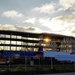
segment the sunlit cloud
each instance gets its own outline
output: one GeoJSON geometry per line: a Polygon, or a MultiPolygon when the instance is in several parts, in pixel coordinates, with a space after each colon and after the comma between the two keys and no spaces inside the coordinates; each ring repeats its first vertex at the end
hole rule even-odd
{"type": "Polygon", "coordinates": [[[55,12],[55,8],[56,4],[52,2],[53,3],[49,3],[43,4],[43,5],[39,7],[35,7],[35,8],[31,10],[34,11],[41,13],[44,13],[51,14],[55,12]]]}
{"type": "Polygon", "coordinates": [[[60,34],[69,35],[69,36],[74,35],[75,21],[74,19],[75,19],[75,18],[73,18],[72,19],[73,15],[68,16],[70,17],[61,16],[52,18],[53,19],[47,18],[43,18],[39,19],[39,23],[43,26],[45,26],[51,29],[50,30],[49,32],[60,34]]]}
{"type": "Polygon", "coordinates": [[[60,20],[66,22],[71,22],[75,21],[75,14],[71,14],[73,15],[62,16],[58,18],[60,20]]]}
{"type": "Polygon", "coordinates": [[[75,0],[59,0],[60,4],[66,9],[73,7],[74,7],[75,1],[75,0]]]}
{"type": "Polygon", "coordinates": [[[16,30],[16,29],[13,25],[9,24],[0,24],[0,30],[16,30]]]}
{"type": "Polygon", "coordinates": [[[62,25],[62,21],[57,20],[53,18],[53,19],[48,18],[48,19],[41,18],[40,20],[39,18],[39,22],[42,23],[40,24],[49,28],[53,31],[57,31],[62,30],[64,29],[62,25]]]}
{"type": "Polygon", "coordinates": [[[25,23],[29,23],[34,24],[36,19],[37,18],[28,18],[24,21],[22,22],[25,23]]]}
{"type": "Polygon", "coordinates": [[[16,26],[9,24],[0,24],[0,30],[12,30],[17,31],[28,32],[39,33],[43,31],[39,28],[30,26],[23,26],[17,25],[19,26],[14,25],[16,26]]]}

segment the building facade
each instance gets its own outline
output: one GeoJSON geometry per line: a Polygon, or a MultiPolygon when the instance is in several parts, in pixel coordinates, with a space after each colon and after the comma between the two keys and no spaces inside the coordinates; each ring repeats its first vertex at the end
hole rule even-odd
{"type": "Polygon", "coordinates": [[[74,52],[75,48],[75,38],[70,36],[59,35],[55,34],[43,33],[32,33],[26,32],[14,31],[4,30],[0,30],[0,50],[7,50],[22,51],[37,51],[35,52],[40,51],[61,51],[70,52],[74,52]]]}

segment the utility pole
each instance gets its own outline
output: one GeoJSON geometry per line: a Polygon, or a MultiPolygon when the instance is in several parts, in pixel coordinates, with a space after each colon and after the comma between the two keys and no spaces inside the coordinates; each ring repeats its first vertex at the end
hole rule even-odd
{"type": "Polygon", "coordinates": [[[53,70],[53,65],[52,56],[51,59],[51,70],[53,70]]]}

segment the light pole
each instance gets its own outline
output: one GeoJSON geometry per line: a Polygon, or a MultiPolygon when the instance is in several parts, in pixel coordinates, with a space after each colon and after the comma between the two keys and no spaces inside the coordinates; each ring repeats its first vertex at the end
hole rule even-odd
{"type": "Polygon", "coordinates": [[[26,70],[26,66],[27,62],[26,55],[25,57],[25,72],[26,70]]]}
{"type": "MultiPolygon", "coordinates": [[[[10,60],[11,56],[11,52],[10,52],[9,53],[9,71],[10,69],[10,65],[11,67],[10,63],[11,59],[10,60]]],[[[11,42],[12,32],[10,35],[10,51],[11,51],[11,42]]]]}
{"type": "MultiPolygon", "coordinates": [[[[49,44],[51,40],[50,38],[46,37],[45,39],[44,37],[44,42],[47,44],[49,44]]],[[[53,65],[52,56],[51,59],[51,71],[53,69],[53,65]]]]}
{"type": "Polygon", "coordinates": [[[53,69],[53,65],[52,56],[51,59],[51,71],[53,69]]]}
{"type": "MultiPolygon", "coordinates": [[[[38,53],[39,52],[43,51],[43,48],[41,44],[42,44],[42,42],[43,36],[41,34],[39,37],[40,40],[39,41],[38,53]]],[[[38,55],[38,59],[39,69],[40,67],[40,55],[38,55]]]]}

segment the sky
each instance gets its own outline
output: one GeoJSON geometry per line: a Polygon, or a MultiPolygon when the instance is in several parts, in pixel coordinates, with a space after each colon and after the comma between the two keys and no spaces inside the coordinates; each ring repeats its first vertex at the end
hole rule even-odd
{"type": "Polygon", "coordinates": [[[17,30],[22,31],[33,32],[42,33],[40,32],[47,33],[51,33],[64,35],[71,36],[75,36],[75,0],[0,0],[0,29],[9,30],[17,30]]]}

